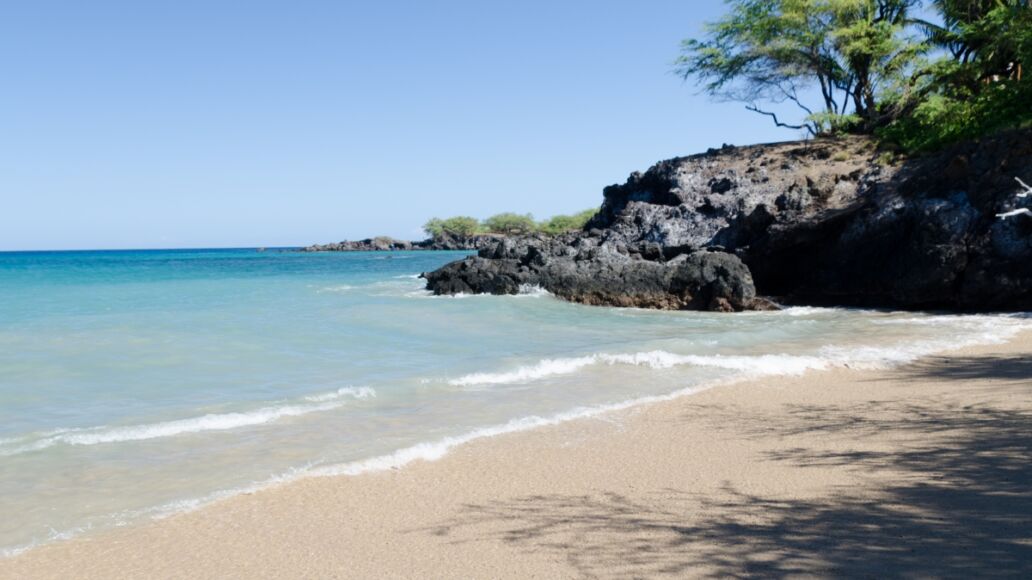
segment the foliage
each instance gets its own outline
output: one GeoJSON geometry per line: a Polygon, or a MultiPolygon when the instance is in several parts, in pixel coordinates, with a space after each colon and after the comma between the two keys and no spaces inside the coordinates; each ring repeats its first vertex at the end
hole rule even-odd
{"type": "Polygon", "coordinates": [[[729,14],[708,26],[705,38],[685,40],[675,69],[682,77],[695,79],[710,96],[746,102],[749,109],[772,117],[779,126],[807,130],[812,134],[831,132],[874,133],[908,150],[926,150],[1007,127],[1032,124],[1032,87],[1023,67],[1032,61],[1032,11],[1029,0],[932,0],[934,19],[915,18],[917,0],[729,0],[729,14]],[[800,123],[783,122],[757,103],[796,103],[806,115],[800,123]],[[807,104],[802,96],[819,93],[820,107],[807,104]]]}
{"type": "Polygon", "coordinates": [[[467,237],[480,233],[499,234],[521,234],[537,232],[553,235],[583,229],[586,224],[596,213],[596,209],[590,209],[571,215],[557,215],[539,223],[535,222],[531,214],[500,213],[481,222],[474,217],[458,216],[445,219],[435,218],[428,220],[423,228],[427,235],[433,238],[439,237],[446,232],[454,236],[467,237]]]}
{"type": "Polygon", "coordinates": [[[483,222],[483,226],[486,231],[494,233],[509,234],[517,234],[534,232],[536,228],[536,224],[531,214],[518,214],[509,212],[495,215],[488,218],[483,222]]]}
{"type": "Polygon", "coordinates": [[[457,216],[445,219],[433,218],[426,223],[423,227],[424,231],[431,237],[438,237],[446,232],[450,234],[462,237],[467,237],[476,234],[479,230],[481,226],[479,221],[475,218],[466,216],[457,216]]]}
{"type": "Polygon", "coordinates": [[[962,139],[974,138],[1007,128],[1032,124],[1032,82],[1002,81],[990,85],[976,95],[965,98],[956,98],[942,94],[933,94],[915,108],[911,115],[892,124],[878,132],[879,137],[908,151],[930,151],[962,139]]]}
{"type": "Polygon", "coordinates": [[[806,130],[814,134],[840,129],[840,121],[851,121],[864,131],[886,122],[897,108],[881,106],[883,93],[890,91],[899,92],[907,71],[911,70],[924,50],[923,44],[908,41],[905,32],[909,12],[918,0],[729,0],[730,13],[722,19],[707,26],[707,38],[684,40],[680,57],[676,62],[676,71],[686,79],[695,78],[707,93],[722,98],[747,102],[750,110],[771,116],[779,126],[806,130]],[[758,101],[796,103],[808,116],[799,126],[781,122],[775,114],[759,109],[758,101]],[[806,105],[801,95],[814,88],[819,89],[822,105],[816,108],[806,105]]]}
{"type": "Polygon", "coordinates": [[[927,97],[915,106],[910,115],[899,119],[878,133],[882,138],[911,151],[932,150],[957,140],[977,137],[1005,128],[1032,124],[1032,84],[1022,70],[1022,65],[1032,62],[1032,12],[1028,0],[948,0],[933,2],[942,21],[938,24],[924,21],[915,21],[926,31],[929,40],[947,54],[921,72],[927,75],[927,97]]]}
{"type": "Polygon", "coordinates": [[[574,231],[583,229],[587,223],[595,214],[597,210],[593,209],[588,209],[573,215],[558,215],[553,217],[538,224],[538,230],[544,233],[555,235],[570,231],[574,231]]]}

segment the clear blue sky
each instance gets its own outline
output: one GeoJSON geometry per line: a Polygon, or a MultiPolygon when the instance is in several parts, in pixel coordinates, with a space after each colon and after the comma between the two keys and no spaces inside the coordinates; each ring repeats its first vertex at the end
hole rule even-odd
{"type": "Polygon", "coordinates": [[[714,103],[670,72],[680,41],[723,10],[722,2],[660,1],[385,2],[309,1],[226,1],[128,2],[36,0],[6,4],[0,26],[0,250],[72,248],[122,248],[298,245],[387,234],[414,240],[427,217],[466,214],[481,217],[503,211],[533,212],[538,218],[599,205],[602,188],[663,158],[703,151],[706,147],[796,138],[736,103],[714,103]]]}

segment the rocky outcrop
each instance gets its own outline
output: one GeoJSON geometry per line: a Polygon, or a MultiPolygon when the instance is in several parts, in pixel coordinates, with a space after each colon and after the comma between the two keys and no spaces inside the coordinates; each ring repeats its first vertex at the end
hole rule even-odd
{"type": "Polygon", "coordinates": [[[491,245],[503,237],[495,234],[480,234],[469,236],[459,236],[445,232],[438,236],[421,241],[413,242],[401,240],[389,237],[378,237],[352,241],[343,241],[335,243],[317,244],[299,249],[303,252],[343,252],[366,251],[405,251],[428,250],[476,250],[491,245]]]}
{"type": "Polygon", "coordinates": [[[299,251],[306,252],[335,252],[358,251],[400,251],[418,249],[422,249],[415,243],[396,239],[388,237],[377,237],[354,241],[343,241],[335,243],[321,244],[317,244],[303,248],[299,251]]]}
{"type": "Polygon", "coordinates": [[[591,235],[569,235],[552,238],[536,237],[502,240],[473,257],[449,264],[435,272],[424,274],[429,288],[436,294],[479,293],[514,294],[529,286],[543,288],[564,299],[587,304],[654,308],[735,311],[773,307],[769,302],[757,298],[754,285],[748,269],[737,256],[722,252],[699,251],[680,254],[664,261],[661,254],[650,255],[651,247],[617,247],[591,235]]]}
{"type": "Polygon", "coordinates": [[[604,203],[585,231],[552,239],[530,238],[518,242],[494,241],[476,256],[426,275],[429,289],[438,293],[471,292],[513,293],[523,284],[536,284],[564,298],[586,303],[652,307],[739,310],[768,305],[755,295],[772,296],[785,303],[982,311],[1032,309],[1032,218],[1020,215],[1003,221],[995,216],[1031,199],[1017,200],[1015,176],[1032,182],[1032,130],[1025,129],[963,144],[936,154],[898,162],[887,162],[872,141],[860,138],[721,148],[699,155],[668,160],[604,190],[604,203]]]}
{"type": "Polygon", "coordinates": [[[436,250],[478,250],[492,245],[505,236],[498,234],[477,234],[469,236],[462,236],[444,232],[434,237],[419,243],[421,249],[436,250]]]}

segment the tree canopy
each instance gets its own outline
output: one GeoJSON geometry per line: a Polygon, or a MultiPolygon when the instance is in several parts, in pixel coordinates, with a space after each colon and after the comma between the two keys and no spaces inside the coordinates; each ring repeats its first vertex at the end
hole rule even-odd
{"type": "Polygon", "coordinates": [[[536,223],[531,214],[501,213],[485,219],[483,225],[486,230],[494,233],[513,234],[529,233],[536,229],[536,223]]]}
{"type": "Polygon", "coordinates": [[[589,209],[572,215],[557,215],[538,224],[538,230],[550,234],[560,234],[569,231],[581,230],[595,214],[597,210],[593,209],[589,209]]]}
{"type": "Polygon", "coordinates": [[[467,237],[473,235],[479,231],[480,227],[480,222],[476,218],[465,216],[458,216],[445,219],[433,218],[426,223],[423,228],[426,233],[432,237],[438,237],[445,233],[463,237],[467,237]]]}
{"type": "Polygon", "coordinates": [[[495,234],[521,234],[537,232],[554,235],[582,229],[598,210],[589,209],[572,215],[557,215],[540,222],[535,222],[531,214],[502,213],[489,217],[482,222],[476,218],[465,216],[458,216],[444,219],[434,218],[427,221],[423,228],[430,237],[439,237],[445,233],[462,237],[466,237],[480,233],[495,234]]]}
{"type": "MultiPolygon", "coordinates": [[[[772,117],[779,126],[806,130],[813,135],[834,131],[873,133],[903,122],[911,128],[896,131],[913,131],[913,119],[933,114],[926,104],[940,100],[939,112],[949,108],[940,101],[955,102],[997,92],[992,106],[984,105],[991,115],[1002,115],[1000,103],[1014,103],[1022,96],[1014,94],[1020,83],[1025,90],[1021,64],[1028,61],[1032,37],[1032,15],[1028,0],[946,0],[930,2],[935,19],[921,19],[920,0],[730,0],[728,13],[718,21],[708,24],[703,38],[684,40],[675,70],[686,79],[693,79],[713,97],[745,102],[749,109],[772,117]],[[793,102],[803,113],[799,122],[781,120],[763,104],[793,102]]],[[[966,116],[971,124],[984,125],[973,112],[966,116]]]]}

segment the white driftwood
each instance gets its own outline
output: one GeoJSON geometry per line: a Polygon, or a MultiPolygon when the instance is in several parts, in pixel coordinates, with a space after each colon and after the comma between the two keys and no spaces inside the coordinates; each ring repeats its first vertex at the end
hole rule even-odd
{"type": "MultiPolygon", "coordinates": [[[[1019,215],[1027,215],[1032,217],[1032,210],[1025,208],[1021,208],[998,214],[996,216],[1002,219],[1019,215]]],[[[1032,195],[1032,187],[1027,184],[1019,178],[1015,177],[1015,179],[1025,190],[1025,191],[1016,195],[1017,198],[1026,198],[1032,195]]]]}
{"type": "Polygon", "coordinates": [[[1021,208],[1010,211],[998,214],[997,215],[999,218],[1006,219],[1006,218],[1018,215],[1027,215],[1032,216],[1032,210],[1025,208],[1021,208]]]}
{"type": "Polygon", "coordinates": [[[1030,186],[1024,182],[1019,178],[1015,177],[1016,181],[1025,188],[1025,192],[1017,194],[1017,198],[1024,198],[1029,197],[1032,193],[1032,186],[1030,186]]]}

